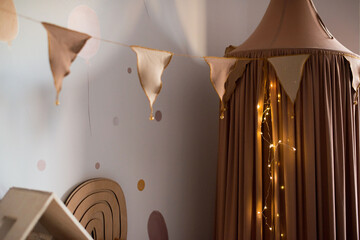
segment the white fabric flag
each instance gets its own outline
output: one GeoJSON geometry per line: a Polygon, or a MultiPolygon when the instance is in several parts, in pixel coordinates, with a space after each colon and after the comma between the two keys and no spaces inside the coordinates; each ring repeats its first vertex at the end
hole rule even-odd
{"type": "Polygon", "coordinates": [[[293,103],[295,102],[297,94],[300,84],[302,76],[303,70],[304,65],[310,55],[307,54],[303,55],[283,56],[267,58],[270,63],[271,63],[275,70],[279,81],[287,94],[293,103]]]}
{"type": "Polygon", "coordinates": [[[239,64],[239,59],[237,58],[214,57],[204,57],[204,59],[209,66],[210,68],[210,80],[214,88],[220,99],[221,104],[221,108],[220,119],[224,119],[225,106],[226,102],[224,102],[224,96],[226,92],[226,90],[225,86],[229,77],[230,73],[235,69],[235,66],[239,64]]]}
{"type": "Polygon", "coordinates": [[[345,56],[346,59],[350,64],[351,69],[353,78],[352,79],[352,86],[354,90],[358,90],[357,89],[360,83],[360,77],[359,79],[360,69],[360,59],[358,58],[353,57],[349,56],[345,56]]]}
{"type": "Polygon", "coordinates": [[[166,51],[159,50],[146,48],[138,46],[131,46],[131,49],[136,53],[137,57],[137,67],[140,83],[149,101],[151,111],[150,116],[150,120],[154,120],[153,113],[153,105],[162,88],[162,84],[161,77],[163,72],[170,62],[172,58],[173,53],[166,51]]]}

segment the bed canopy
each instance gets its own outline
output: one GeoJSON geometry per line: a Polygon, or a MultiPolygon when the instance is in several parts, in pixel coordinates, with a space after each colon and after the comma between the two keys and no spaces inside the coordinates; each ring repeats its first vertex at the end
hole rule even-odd
{"type": "MultiPolygon", "coordinates": [[[[241,45],[237,47],[229,46],[224,56],[250,59],[242,75],[235,71],[228,77],[236,80],[233,93],[229,95],[224,119],[219,122],[219,151],[217,177],[217,190],[215,236],[215,240],[268,239],[314,240],[319,239],[359,239],[359,160],[360,156],[359,141],[359,105],[355,104],[358,99],[349,58],[357,60],[357,56],[336,40],[327,29],[318,14],[311,0],[271,0],[268,8],[261,22],[252,35],[241,45]],[[281,75],[275,68],[273,58],[282,56],[290,57],[305,56],[301,69],[301,80],[293,98],[289,97],[289,92],[284,89],[285,84],[280,82],[281,75]]],[[[289,75],[292,70],[291,64],[285,64],[283,71],[289,75]]],[[[230,82],[226,87],[229,93],[231,86],[230,82]]]]}

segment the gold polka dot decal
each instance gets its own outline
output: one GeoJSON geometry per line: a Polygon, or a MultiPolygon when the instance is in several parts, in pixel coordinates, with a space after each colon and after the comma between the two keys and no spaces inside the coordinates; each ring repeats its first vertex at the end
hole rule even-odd
{"type": "Polygon", "coordinates": [[[145,181],[142,179],[141,178],[138,182],[137,187],[139,191],[143,191],[145,187],[145,181]]]}

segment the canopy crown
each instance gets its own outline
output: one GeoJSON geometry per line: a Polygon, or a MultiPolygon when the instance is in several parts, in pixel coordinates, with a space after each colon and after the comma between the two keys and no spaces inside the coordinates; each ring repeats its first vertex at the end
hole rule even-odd
{"type": "Polygon", "coordinates": [[[345,47],[334,38],[324,25],[311,0],[271,0],[266,12],[258,26],[249,38],[239,46],[234,49],[231,54],[236,52],[253,50],[266,49],[297,48],[311,48],[332,50],[350,53],[352,52],[345,47]]]}

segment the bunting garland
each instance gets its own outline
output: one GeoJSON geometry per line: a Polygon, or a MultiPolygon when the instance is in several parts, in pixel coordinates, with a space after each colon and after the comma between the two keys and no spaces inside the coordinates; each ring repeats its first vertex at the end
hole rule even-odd
{"type": "Polygon", "coordinates": [[[71,64],[75,59],[77,55],[90,37],[89,35],[64,28],[48,23],[42,22],[42,24],[46,30],[48,35],[49,55],[49,60],[54,80],[54,84],[57,92],[56,99],[56,105],[59,105],[59,94],[61,90],[62,86],[63,78],[70,73],[70,68],[71,64]]]}
{"type": "Polygon", "coordinates": [[[161,51],[153,49],[136,46],[131,46],[131,49],[136,53],[137,57],[137,66],[140,83],[149,101],[151,111],[149,119],[154,121],[153,110],[153,105],[157,97],[161,90],[162,86],[161,75],[162,77],[163,72],[170,62],[172,58],[173,53],[166,51],[161,51]]]}
{"type": "MultiPolygon", "coordinates": [[[[140,83],[148,99],[151,111],[150,116],[150,120],[154,120],[153,113],[153,105],[162,88],[162,82],[161,78],[164,71],[169,64],[173,56],[180,56],[192,58],[203,58],[210,68],[210,80],[220,99],[221,107],[220,119],[224,118],[225,106],[232,94],[236,86],[236,81],[241,78],[249,62],[260,59],[269,61],[274,68],[280,83],[292,102],[295,102],[297,93],[300,86],[304,64],[305,64],[310,55],[306,54],[300,55],[280,56],[265,58],[236,58],[201,56],[195,56],[183,54],[178,54],[166,51],[137,46],[129,45],[123,43],[100,38],[49,23],[41,22],[37,20],[17,13],[14,4],[12,0],[2,0],[0,3],[0,41],[9,42],[16,37],[18,28],[17,21],[18,16],[28,20],[42,24],[46,30],[48,35],[49,49],[49,60],[55,86],[57,93],[56,100],[56,104],[59,105],[59,96],[62,86],[63,78],[70,73],[70,66],[86,43],[91,38],[125,47],[129,47],[136,53],[137,59],[137,66],[140,83]]],[[[355,56],[344,56],[349,61],[353,75],[352,85],[358,95],[360,83],[360,60],[355,56]]]]}

